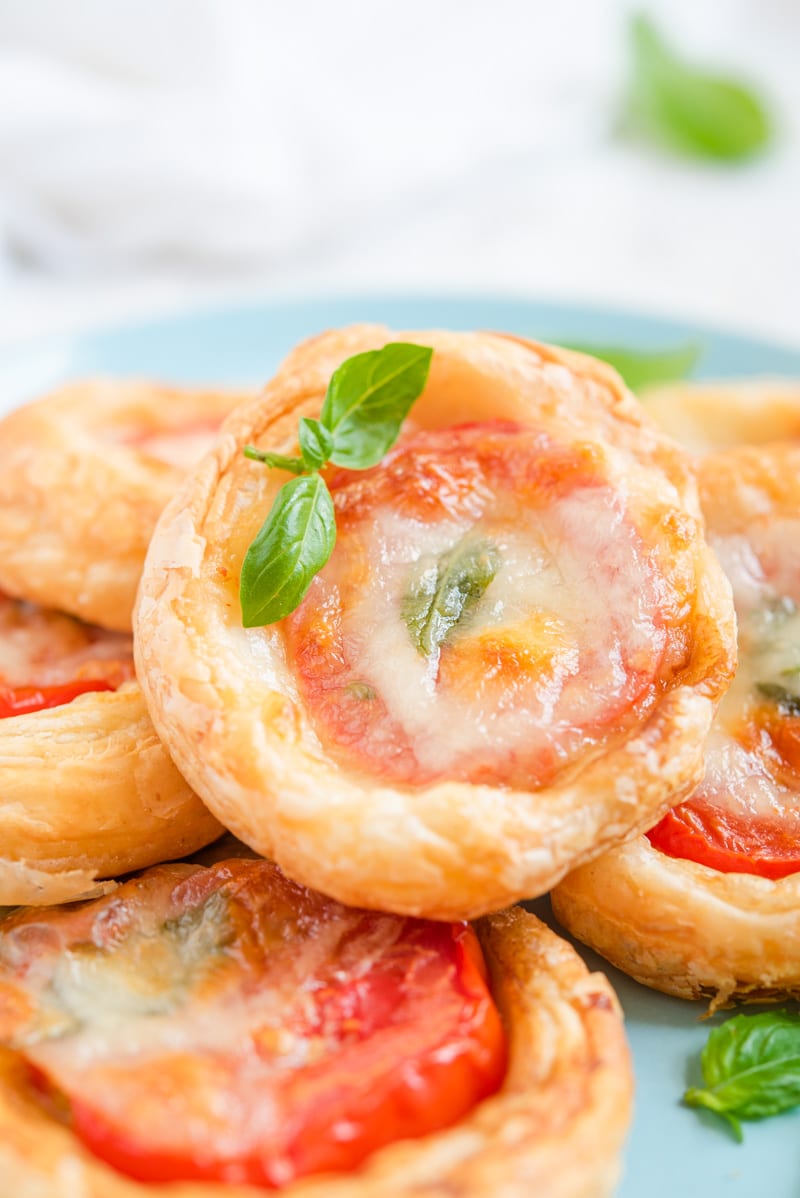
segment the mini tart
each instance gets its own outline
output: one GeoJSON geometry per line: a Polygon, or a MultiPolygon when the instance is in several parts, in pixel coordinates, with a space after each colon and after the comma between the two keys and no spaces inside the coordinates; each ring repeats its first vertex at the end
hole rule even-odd
{"type": "Polygon", "coordinates": [[[641,396],[646,410],[662,429],[692,451],[701,454],[728,449],[738,445],[756,445],[776,441],[800,439],[800,384],[796,380],[762,378],[758,379],[686,382],[650,387],[641,396]]]}
{"type": "Polygon", "coordinates": [[[216,838],[222,830],[176,769],[151,724],[138,683],[134,680],[130,638],[81,625],[67,616],[38,610],[0,595],[0,703],[10,683],[34,683],[22,691],[77,678],[113,678],[114,689],[87,692],[59,705],[0,718],[0,905],[47,904],[68,901],[109,888],[96,881],[188,853],[216,838]],[[68,656],[69,670],[61,677],[61,661],[68,656]]]}
{"type": "MultiPolygon", "coordinates": [[[[381,1147],[354,1173],[310,1175],[278,1191],[295,1198],[387,1198],[409,1194],[424,1198],[545,1195],[549,1198],[601,1198],[612,1193],[620,1173],[619,1157],[631,1113],[632,1075],[620,1011],[612,989],[603,975],[590,973],[574,951],[533,916],[517,908],[479,921],[477,929],[508,1043],[508,1059],[502,1087],[448,1129],[381,1147]]],[[[265,1189],[233,1184],[181,1182],[142,1184],[119,1174],[86,1149],[60,1117],[43,1103],[19,1054],[0,1048],[0,1168],[7,1188],[20,1198],[111,1198],[150,1194],[182,1198],[263,1196],[265,1189]]]]}
{"type": "Polygon", "coordinates": [[[101,379],[70,384],[10,413],[0,424],[0,587],[14,596],[66,611],[88,622],[119,631],[131,631],[131,613],[147,545],[158,516],[185,473],[213,443],[218,428],[237,403],[250,396],[237,392],[173,387],[147,382],[101,379]]]}
{"type": "MultiPolygon", "coordinates": [[[[445,919],[470,918],[549,889],[569,868],[648,826],[695,785],[716,700],[732,673],[733,623],[729,588],[704,541],[694,484],[682,454],[656,432],[613,372],[592,359],[494,334],[409,333],[393,337],[381,327],[359,326],[320,337],[298,348],[257,402],[231,417],[217,446],[164,512],[148,554],[136,619],[137,669],[154,722],[186,777],[225,826],[296,879],[352,905],[445,919]],[[574,517],[581,530],[563,552],[576,583],[569,594],[579,632],[609,669],[598,627],[624,639],[628,629],[658,626],[654,641],[625,647],[647,678],[632,695],[569,692],[575,702],[627,708],[610,732],[585,737],[562,769],[548,723],[537,733],[545,784],[527,784],[518,761],[531,727],[508,727],[511,785],[493,735],[474,736],[451,711],[417,718],[413,688],[404,692],[431,754],[419,781],[404,774],[409,756],[399,751],[381,776],[380,728],[368,744],[373,758],[352,764],[300,690],[304,679],[289,659],[327,665],[338,658],[313,638],[324,625],[309,606],[336,568],[337,551],[294,616],[273,627],[242,630],[237,586],[243,557],[287,475],[259,468],[241,454],[246,443],[284,453],[295,450],[299,416],[318,416],[329,379],[343,359],[400,339],[434,347],[431,374],[396,450],[360,482],[340,474],[354,503],[339,524],[337,550],[352,529],[391,526],[394,508],[376,525],[368,506],[388,480],[400,493],[399,505],[440,501],[436,454],[457,456],[452,492],[458,537],[471,535],[472,505],[485,505],[480,481],[462,486],[463,461],[507,464],[515,486],[532,486],[539,508],[521,512],[504,496],[504,532],[520,578],[535,559],[515,542],[517,524],[556,510],[567,528],[574,517]],[[624,495],[624,538],[618,561],[582,514],[584,501],[600,520],[617,521],[617,499],[596,499],[624,495]],[[435,761],[437,728],[477,751],[464,770],[435,761]],[[421,487],[405,469],[422,443],[434,449],[434,465],[421,487]],[[627,610],[625,595],[666,595],[658,613],[627,610]],[[558,507],[560,492],[575,474],[581,497],[572,507],[558,507]],[[516,437],[525,448],[530,478],[506,448],[516,437]],[[633,562],[634,589],[619,583],[622,559],[633,562]],[[603,594],[604,570],[618,582],[603,594]]],[[[533,612],[533,629],[470,642],[462,659],[445,645],[464,706],[481,688],[483,653],[512,659],[535,697],[539,667],[580,680],[579,658],[546,604],[533,612]]],[[[398,601],[368,626],[394,637],[371,655],[388,688],[419,665],[398,601]]],[[[416,570],[420,557],[413,520],[402,549],[416,570]]],[[[347,683],[347,701],[373,698],[373,685],[347,683]]],[[[511,699],[502,682],[492,697],[503,716],[511,699]]],[[[354,594],[361,591],[358,551],[343,564],[356,563],[354,594]]],[[[323,677],[318,693],[332,693],[323,677]]]]}
{"type": "MultiPolygon", "coordinates": [[[[733,584],[740,624],[740,666],[733,686],[721,705],[706,749],[706,777],[689,802],[668,817],[694,811],[704,827],[722,827],[728,845],[744,856],[735,838],[754,813],[760,817],[763,837],[774,827],[790,855],[777,872],[786,872],[800,842],[800,771],[797,752],[796,667],[800,662],[800,446],[744,447],[704,458],[699,468],[702,504],[708,518],[710,537],[733,584]],[[778,686],[787,692],[778,704],[768,697],[778,686]]],[[[552,895],[553,911],[568,930],[637,980],[656,989],[687,999],[710,997],[715,1007],[737,998],[751,1001],[800,996],[800,871],[774,877],[732,869],[733,861],[714,858],[724,869],[661,850],[663,824],[652,830],[653,843],[643,835],[569,874],[552,895]]]]}

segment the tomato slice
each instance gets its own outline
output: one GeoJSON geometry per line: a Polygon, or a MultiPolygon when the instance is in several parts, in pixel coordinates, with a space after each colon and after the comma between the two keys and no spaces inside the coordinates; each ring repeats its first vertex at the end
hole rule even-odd
{"type": "Polygon", "coordinates": [[[800,871],[800,843],[791,829],[775,820],[758,819],[689,800],[670,811],[646,835],[655,848],[671,857],[691,860],[722,872],[751,874],[775,880],[800,871]]]}
{"type": "Polygon", "coordinates": [[[31,713],[67,704],[80,695],[87,693],[110,691],[114,689],[111,683],[102,679],[87,679],[64,684],[37,687],[33,686],[9,688],[0,686],[0,719],[31,713]]]}
{"type": "Polygon", "coordinates": [[[673,628],[675,605],[618,487],[604,474],[603,457],[591,445],[559,444],[537,429],[504,420],[410,433],[377,467],[365,472],[335,472],[329,483],[336,511],[337,537],[333,555],[282,629],[301,695],[327,751],[345,765],[403,785],[421,786],[447,780],[531,788],[549,785],[557,774],[595,746],[633,726],[654,703],[670,674],[685,658],[685,647],[673,628]]]}
{"type": "Polygon", "coordinates": [[[117,1169],[142,1181],[210,1180],[278,1187],[311,1172],[353,1170],[372,1152],[393,1140],[426,1134],[455,1122],[502,1083],[507,1049],[500,1017],[490,995],[476,935],[468,925],[438,923],[350,910],[290,883],[267,861],[230,861],[211,867],[162,867],[77,910],[10,916],[0,937],[0,1004],[16,1021],[5,1037],[70,1105],[73,1128],[87,1147],[117,1169]],[[11,1001],[16,988],[29,1002],[11,1001]]]}
{"type": "Polygon", "coordinates": [[[689,799],[667,813],[647,834],[654,847],[672,857],[688,859],[725,873],[744,873],[776,880],[800,871],[800,846],[797,797],[800,792],[800,719],[784,714],[777,705],[748,703],[740,717],[727,725],[727,743],[713,736],[706,750],[706,779],[689,799]],[[754,779],[769,799],[768,806],[752,803],[747,786],[754,779]]]}

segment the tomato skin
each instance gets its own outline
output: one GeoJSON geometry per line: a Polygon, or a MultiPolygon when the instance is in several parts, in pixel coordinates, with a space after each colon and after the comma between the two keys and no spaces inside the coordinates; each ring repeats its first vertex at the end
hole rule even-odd
{"type": "Polygon", "coordinates": [[[580,754],[631,726],[657,701],[667,652],[682,661],[689,653],[665,615],[662,586],[636,525],[605,473],[602,454],[586,443],[560,445],[540,429],[511,421],[490,420],[410,433],[375,467],[365,472],[333,471],[328,480],[336,512],[337,540],[330,560],[314,579],[300,606],[282,623],[281,632],[302,699],[327,753],[343,765],[392,783],[423,788],[444,781],[534,789],[546,786],[580,754]],[[501,576],[495,584],[495,614],[465,622],[432,651],[413,653],[414,635],[403,612],[420,565],[434,563],[475,535],[497,549],[501,576]],[[641,603],[635,622],[612,613],[590,634],[579,597],[590,554],[593,566],[613,578],[635,571],[641,603]],[[541,576],[558,577],[566,601],[547,583],[525,595],[526,564],[541,557],[541,576]],[[375,661],[367,647],[380,627],[383,661],[398,653],[397,685],[375,661]],[[409,711],[412,686],[423,687],[430,718],[423,726],[409,711]],[[602,534],[584,516],[588,510],[608,521],[602,534]],[[531,737],[521,731],[525,721],[535,730],[531,737]],[[461,738],[448,735],[455,726],[462,730],[461,738]]]}
{"type": "Polygon", "coordinates": [[[0,719],[31,713],[60,706],[67,704],[80,695],[93,692],[107,692],[115,689],[111,683],[102,679],[89,678],[58,685],[18,687],[12,688],[0,686],[0,719]]]}
{"type": "Polygon", "coordinates": [[[73,1130],[89,1150],[113,1167],[143,1182],[202,1180],[279,1187],[310,1173],[352,1170],[390,1141],[429,1134],[455,1122],[502,1084],[506,1066],[505,1033],[489,987],[477,936],[471,927],[348,909],[291,883],[269,862],[238,859],[209,867],[163,866],[123,884],[114,895],[79,906],[10,916],[4,927],[10,943],[25,942],[28,954],[3,956],[0,932],[0,989],[8,987],[3,1039],[20,1043],[38,1091],[53,1109],[67,1109],[73,1130]],[[66,957],[71,957],[70,984],[82,1020],[74,1033],[28,1042],[28,1032],[66,957]],[[97,992],[111,996],[101,1009],[114,1018],[118,993],[131,1020],[113,1034],[92,1022],[97,992]],[[151,1000],[161,1004],[156,1024],[150,1024],[151,1000]]]}
{"type": "MultiPolygon", "coordinates": [[[[479,948],[472,930],[442,925],[446,937],[456,932],[450,947],[465,1005],[457,1026],[426,1059],[400,1056],[390,1083],[382,1075],[382,1062],[371,1060],[368,1053],[347,1053],[332,1078],[329,1065],[308,1069],[281,1088],[280,1103],[285,1119],[279,1142],[269,1146],[270,1151],[232,1159],[215,1156],[212,1144],[204,1158],[151,1150],[80,1099],[72,1099],[72,1123],[81,1140],[97,1155],[123,1173],[143,1182],[216,1181],[277,1188],[313,1173],[352,1171],[374,1152],[396,1140],[419,1137],[452,1124],[500,1086],[506,1067],[505,1035],[500,1018],[486,988],[479,948]]],[[[338,993],[331,1001],[347,1010],[347,994],[338,993]]],[[[368,999],[381,1005],[380,996],[372,993],[368,999]]]]}
{"type": "Polygon", "coordinates": [[[800,844],[792,833],[775,821],[758,820],[748,816],[740,816],[689,800],[668,812],[646,835],[653,847],[671,857],[689,860],[724,873],[742,873],[778,880],[800,871],[800,844]]]}

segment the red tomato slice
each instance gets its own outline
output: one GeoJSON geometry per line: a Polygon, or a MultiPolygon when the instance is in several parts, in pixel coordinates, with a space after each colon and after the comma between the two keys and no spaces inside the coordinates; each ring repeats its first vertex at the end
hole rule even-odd
{"type": "Polygon", "coordinates": [[[752,874],[775,880],[800,871],[800,845],[790,829],[777,822],[740,815],[689,800],[670,811],[646,836],[655,848],[671,857],[691,860],[722,872],[752,874]]]}
{"type": "Polygon", "coordinates": [[[715,799],[714,787],[704,783],[687,801],[670,811],[647,835],[654,847],[672,857],[690,860],[725,873],[744,873],[776,880],[800,871],[800,842],[797,835],[796,810],[781,810],[793,794],[800,792],[800,719],[783,713],[777,705],[763,703],[746,708],[743,717],[729,728],[740,748],[771,789],[773,809],[762,813],[751,811],[739,797],[728,773],[725,790],[715,799]]]}
{"type": "Polygon", "coordinates": [[[17,1028],[5,1035],[69,1102],[74,1129],[88,1148],[117,1169],[142,1181],[211,1180],[276,1187],[313,1172],[352,1170],[376,1149],[396,1139],[424,1135],[455,1122],[502,1083],[506,1051],[501,1021],[488,989],[478,943],[472,928],[349,910],[283,880],[275,867],[263,861],[231,861],[211,867],[161,867],[80,910],[10,917],[3,929],[11,950],[4,958],[0,935],[0,999],[7,989],[6,1010],[19,1011],[17,1028]],[[31,1026],[48,1027],[35,1008],[10,1000],[14,986],[29,995],[34,988],[51,1019],[56,992],[74,1025],[30,1045],[31,1026]],[[19,945],[30,944],[29,959],[20,965],[19,945]]]}
{"type": "MultiPolygon", "coordinates": [[[[602,454],[589,444],[560,445],[536,429],[503,420],[414,432],[369,472],[334,472],[329,483],[336,509],[337,539],[331,558],[282,630],[304,702],[328,751],[347,765],[402,784],[427,785],[444,780],[529,788],[547,785],[583,753],[630,727],[657,698],[662,682],[686,655],[670,625],[668,590],[619,492],[605,475],[602,454]],[[419,621],[429,629],[459,596],[453,578],[473,546],[480,546],[493,570],[471,606],[462,609],[432,647],[420,641],[419,621]]],[[[462,587],[475,581],[478,566],[466,566],[462,587]]]]}
{"type": "Polygon", "coordinates": [[[106,692],[114,689],[110,682],[101,679],[84,679],[65,684],[37,687],[33,686],[9,688],[0,686],[0,719],[39,711],[67,704],[80,695],[92,692],[106,692]]]}

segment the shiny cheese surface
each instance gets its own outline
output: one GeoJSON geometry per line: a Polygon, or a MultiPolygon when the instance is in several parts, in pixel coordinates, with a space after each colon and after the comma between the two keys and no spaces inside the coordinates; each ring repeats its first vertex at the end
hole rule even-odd
{"type": "Polygon", "coordinates": [[[396,781],[419,785],[446,778],[524,786],[542,786],[581,755],[622,733],[644,714],[681,663],[680,599],[665,581],[627,509],[624,492],[606,481],[601,451],[591,445],[560,446],[536,430],[510,422],[488,422],[411,435],[378,467],[364,474],[339,473],[330,479],[337,515],[337,546],[299,610],[286,621],[286,637],[302,691],[326,747],[349,764],[396,781]],[[452,578],[461,562],[480,574],[482,557],[491,559],[490,571],[452,624],[447,626],[448,602],[459,597],[452,578]],[[420,634],[424,597],[434,595],[434,606],[420,634]]]}
{"type": "Polygon", "coordinates": [[[89,680],[104,680],[114,688],[133,675],[132,644],[131,637],[89,625],[64,614],[12,599],[0,593],[0,688],[53,687],[89,680]]]}
{"type": "Polygon", "coordinates": [[[710,540],[732,585],[739,628],[739,663],[733,684],[722,700],[705,753],[705,777],[691,799],[669,815],[649,833],[653,845],[676,856],[687,856],[727,872],[747,872],[777,878],[800,870],[800,523],[793,480],[800,477],[800,454],[788,446],[735,452],[708,459],[704,465],[704,504],[709,514],[710,540]]]}
{"type": "Polygon", "coordinates": [[[19,912],[0,923],[0,1042],[24,1055],[43,1094],[65,1096],[74,1128],[86,1145],[112,1165],[143,1180],[202,1178],[276,1186],[318,1169],[350,1169],[381,1144],[448,1125],[501,1083],[505,1060],[504,1034],[487,986],[477,939],[467,924],[439,924],[348,909],[289,882],[267,861],[232,860],[207,868],[185,865],[157,867],[99,901],[43,912],[19,912]]]}

